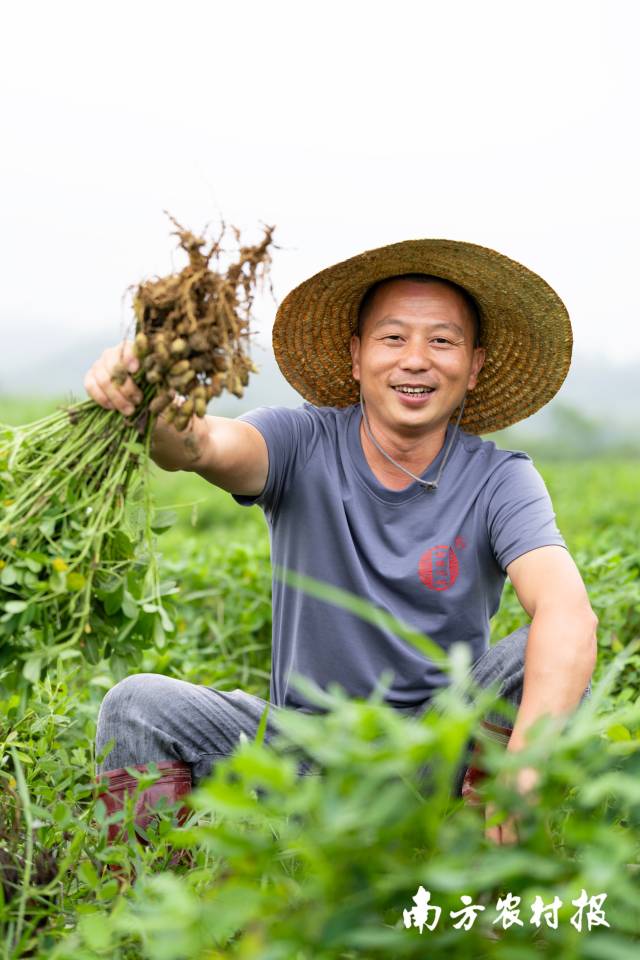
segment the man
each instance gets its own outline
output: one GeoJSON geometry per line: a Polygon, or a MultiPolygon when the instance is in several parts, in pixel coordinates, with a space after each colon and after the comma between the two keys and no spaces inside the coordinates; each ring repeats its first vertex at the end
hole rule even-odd
{"type": "MultiPolygon", "coordinates": [[[[596,621],[579,573],[562,540],[544,484],[526,454],[501,450],[476,435],[510,425],[536,411],[558,391],[570,363],[571,327],[563,303],[541,278],[493,250],[454,241],[420,240],[368,251],[321,272],[295,289],[280,306],[273,331],[274,352],[285,377],[309,401],[297,409],[261,408],[234,420],[213,416],[193,423],[199,453],[191,460],[181,437],[161,421],[154,436],[153,457],[162,468],[192,470],[231,493],[240,504],[260,504],[269,522],[273,562],[357,594],[424,632],[445,650],[456,640],[469,644],[475,681],[482,686],[499,681],[501,695],[519,707],[513,729],[498,715],[485,718],[485,731],[515,752],[523,747],[527,730],[542,714],[567,715],[587,694],[596,656],[596,621]],[[532,622],[489,649],[489,620],[497,609],[506,574],[532,622]]],[[[274,579],[271,702],[278,708],[318,710],[295,686],[296,673],[313,679],[320,688],[338,681],[351,696],[369,697],[384,671],[394,671],[385,701],[408,716],[419,716],[447,678],[435,664],[394,634],[274,579]]],[[[125,768],[162,760],[167,785],[154,787],[171,798],[171,777],[204,777],[217,758],[232,752],[241,730],[252,736],[266,703],[239,690],[224,692],[153,674],[140,674],[122,680],[105,696],[98,721],[97,750],[113,736],[117,743],[100,770],[120,790],[127,789],[125,768]]],[[[120,389],[109,379],[120,350],[107,351],[89,373],[84,384],[95,401],[131,413],[140,395],[131,379],[120,389]]],[[[510,820],[487,828],[490,838],[508,844],[516,839],[515,824],[510,820]]],[[[478,770],[472,764],[456,790],[473,801],[478,770]]],[[[536,771],[524,769],[518,786],[525,792],[535,785],[536,771]]],[[[129,345],[124,358],[136,368],[129,345]]]]}

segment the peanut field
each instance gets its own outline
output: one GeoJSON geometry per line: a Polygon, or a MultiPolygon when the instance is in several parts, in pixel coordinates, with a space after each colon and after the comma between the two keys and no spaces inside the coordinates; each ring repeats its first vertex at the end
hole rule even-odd
{"type": "MultiPolygon", "coordinates": [[[[87,645],[68,646],[50,663],[0,646],[0,958],[207,960],[226,957],[301,960],[448,957],[529,958],[549,949],[555,957],[636,960],[640,941],[640,460],[537,462],[551,494],[561,530],[585,580],[598,621],[599,655],[590,702],[578,711],[559,738],[539,727],[529,748],[544,770],[537,803],[530,806],[495,785],[496,804],[521,804],[520,843],[498,848],[485,838],[480,813],[451,798],[448,787],[458,756],[480,717],[481,704],[468,705],[452,691],[442,711],[412,724],[381,703],[350,700],[338,689],[330,691],[331,709],[321,716],[288,715],[287,738],[322,765],[321,777],[298,778],[292,757],[257,740],[242,743],[191,795],[192,817],[178,828],[171,807],[160,811],[146,848],[136,842],[128,809],[128,839],[108,846],[106,811],[95,783],[94,739],[99,702],[116,681],[136,672],[155,672],[226,690],[238,687],[268,699],[271,623],[271,573],[267,525],[259,508],[240,508],[229,495],[191,474],[151,470],[158,567],[168,625],[144,640],[123,641],[102,659],[87,645]],[[419,887],[442,909],[437,925],[417,927],[419,887]],[[531,922],[532,905],[539,896],[546,905],[558,898],[557,924],[531,922]],[[466,896],[483,909],[468,930],[453,924],[466,896]],[[120,883],[106,868],[110,864],[135,867],[135,883],[120,883]],[[520,921],[505,926],[496,904],[518,904],[520,921]],[[168,867],[172,849],[189,850],[191,865],[168,867]],[[425,761],[432,767],[427,782],[418,776],[425,761]]],[[[491,631],[495,641],[527,620],[508,585],[491,631]]],[[[0,424],[27,422],[52,408],[0,399],[0,424]]],[[[125,623],[140,613],[125,594],[108,598],[109,615],[125,623]]],[[[506,761],[498,750],[489,756],[497,772],[506,761]]]]}

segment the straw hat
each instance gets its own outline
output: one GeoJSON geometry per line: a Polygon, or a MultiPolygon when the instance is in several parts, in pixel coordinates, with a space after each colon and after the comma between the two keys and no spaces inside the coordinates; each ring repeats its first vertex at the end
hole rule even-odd
{"type": "Polygon", "coordinates": [[[342,407],[359,402],[359,387],[351,372],[350,338],[356,329],[359,304],[368,287],[377,281],[397,274],[420,272],[438,276],[463,286],[476,300],[481,314],[482,343],[487,355],[475,388],[467,394],[465,410],[460,425],[467,432],[478,434],[505,428],[533,414],[556,394],[568,373],[572,349],[572,332],[568,313],[561,299],[544,280],[517,262],[493,250],[471,243],[440,239],[420,239],[400,242],[365,252],[327,268],[303,282],[287,295],[277,312],[273,330],[273,351],[282,373],[295,390],[314,405],[342,407]]]}

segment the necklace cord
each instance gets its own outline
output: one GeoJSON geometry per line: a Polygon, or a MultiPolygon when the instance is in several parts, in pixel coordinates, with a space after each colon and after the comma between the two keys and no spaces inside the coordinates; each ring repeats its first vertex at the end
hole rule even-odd
{"type": "Polygon", "coordinates": [[[368,437],[384,457],[414,480],[421,484],[426,491],[433,492],[438,488],[441,476],[449,456],[455,438],[457,433],[464,409],[466,397],[466,393],[462,400],[459,413],[436,477],[435,481],[426,481],[411,472],[396,461],[384,451],[373,435],[371,431],[365,411],[365,406],[361,388],[360,389],[360,403],[363,421],[368,437]]]}

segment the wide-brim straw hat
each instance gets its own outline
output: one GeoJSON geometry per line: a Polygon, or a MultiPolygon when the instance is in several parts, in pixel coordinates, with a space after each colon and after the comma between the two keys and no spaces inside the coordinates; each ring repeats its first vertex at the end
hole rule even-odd
{"type": "Polygon", "coordinates": [[[491,249],[471,243],[442,239],[407,240],[370,250],[322,270],[293,289],[278,308],[273,330],[273,350],[281,371],[293,388],[313,405],[342,407],[359,402],[359,383],[352,377],[350,339],[356,331],[359,304],[366,290],[376,281],[399,274],[420,272],[435,275],[464,287],[475,299],[481,315],[481,341],[487,354],[475,388],[467,393],[461,428],[475,434],[497,431],[526,418],[544,406],[558,391],[569,371],[572,349],[572,333],[569,315],[560,297],[542,278],[519,263],[491,249]]]}

